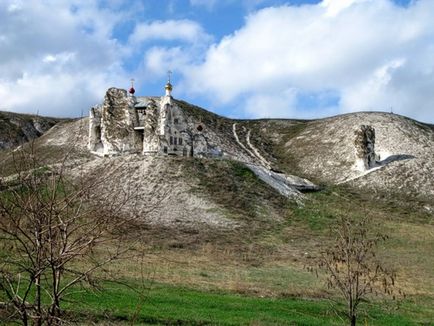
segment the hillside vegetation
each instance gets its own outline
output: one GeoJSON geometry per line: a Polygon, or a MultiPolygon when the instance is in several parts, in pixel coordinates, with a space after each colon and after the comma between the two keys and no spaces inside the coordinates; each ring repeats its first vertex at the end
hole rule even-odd
{"type": "MultiPolygon", "coordinates": [[[[130,156],[98,157],[87,153],[87,119],[57,124],[34,142],[33,147],[43,166],[51,167],[67,154],[72,177],[104,173],[106,181],[101,187],[112,192],[113,196],[123,191],[132,192],[134,200],[125,207],[123,215],[135,214],[140,217],[128,232],[131,245],[139,238],[135,259],[128,257],[112,265],[100,274],[111,281],[102,284],[100,292],[85,291],[73,296],[67,310],[78,321],[125,323],[188,325],[341,325],[342,321],[329,304],[329,299],[337,299],[337,292],[323,287],[324,274],[315,275],[307,271],[306,266],[313,266],[320,253],[331,240],[328,230],[338,216],[371,216],[390,237],[381,249],[378,256],[397,271],[397,286],[408,295],[398,303],[373,297],[363,308],[361,319],[369,325],[406,325],[434,323],[434,179],[434,128],[401,116],[382,113],[358,113],[318,120],[229,120],[183,102],[179,102],[187,113],[193,115],[226,142],[235,142],[231,127],[237,122],[241,142],[245,142],[250,130],[250,140],[275,170],[312,179],[323,187],[321,191],[304,194],[301,203],[288,199],[260,180],[241,162],[222,159],[130,156]],[[372,125],[376,130],[376,148],[384,165],[366,175],[355,168],[354,145],[354,130],[362,124],[372,125]]],[[[0,155],[0,173],[6,180],[13,181],[13,151],[2,151],[0,155]]],[[[250,155],[242,152],[239,157],[250,155]]]]}

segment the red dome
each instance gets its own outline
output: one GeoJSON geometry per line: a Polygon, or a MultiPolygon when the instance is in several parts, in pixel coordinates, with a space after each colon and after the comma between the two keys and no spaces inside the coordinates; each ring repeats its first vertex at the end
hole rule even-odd
{"type": "Polygon", "coordinates": [[[132,87],[129,89],[129,93],[133,95],[135,92],[135,91],[134,87],[132,87]]]}

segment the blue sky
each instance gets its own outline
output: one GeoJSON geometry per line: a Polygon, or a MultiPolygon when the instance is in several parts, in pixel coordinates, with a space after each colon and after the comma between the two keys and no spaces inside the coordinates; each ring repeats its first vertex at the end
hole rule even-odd
{"type": "Polygon", "coordinates": [[[163,95],[167,69],[173,71],[174,96],[226,116],[241,118],[283,117],[288,118],[315,118],[362,110],[391,111],[428,122],[434,122],[434,1],[430,0],[293,0],[96,0],[1,0],[0,8],[0,109],[58,116],[78,116],[87,114],[89,107],[102,101],[106,89],[111,86],[128,88],[130,77],[136,80],[136,95],[163,95]]]}

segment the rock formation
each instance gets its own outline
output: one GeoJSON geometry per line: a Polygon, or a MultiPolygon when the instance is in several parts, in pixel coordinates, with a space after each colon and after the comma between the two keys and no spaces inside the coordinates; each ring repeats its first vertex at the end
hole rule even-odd
{"type": "Polygon", "coordinates": [[[372,126],[366,125],[362,125],[359,129],[354,132],[356,137],[355,141],[356,155],[358,160],[362,162],[365,170],[367,170],[374,167],[376,163],[375,144],[375,130],[372,126]]]}
{"type": "Polygon", "coordinates": [[[137,153],[148,155],[205,156],[214,156],[221,151],[217,147],[210,144],[204,127],[197,128],[198,123],[188,116],[172,97],[170,91],[166,89],[166,95],[161,97],[136,97],[132,95],[128,95],[126,90],[111,88],[107,91],[103,104],[90,109],[89,138],[88,148],[94,153],[101,155],[115,155],[137,153]]]}

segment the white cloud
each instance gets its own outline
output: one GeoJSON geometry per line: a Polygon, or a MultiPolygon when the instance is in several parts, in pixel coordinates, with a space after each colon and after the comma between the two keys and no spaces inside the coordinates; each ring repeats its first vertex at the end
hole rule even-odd
{"type": "Polygon", "coordinates": [[[173,70],[179,71],[183,71],[184,67],[188,66],[191,61],[191,57],[189,53],[184,51],[183,47],[173,47],[169,48],[159,47],[153,47],[146,52],[144,61],[147,74],[151,74],[157,76],[161,76],[165,74],[168,69],[173,70]]]}
{"type": "Polygon", "coordinates": [[[52,64],[56,62],[64,64],[71,61],[75,60],[76,54],[76,52],[60,52],[62,53],[54,54],[48,54],[43,58],[43,62],[45,63],[52,64]]]}
{"type": "MultiPolygon", "coordinates": [[[[254,116],[264,116],[259,110],[257,98],[272,104],[262,105],[273,113],[273,104],[281,115],[283,104],[277,100],[287,89],[294,89],[301,93],[322,93],[330,90],[341,96],[335,107],[335,113],[364,109],[388,110],[392,105],[395,112],[428,121],[434,121],[434,93],[432,89],[434,74],[434,0],[419,0],[406,7],[397,6],[388,0],[326,0],[316,5],[270,7],[254,13],[247,17],[244,27],[208,48],[204,62],[190,67],[184,83],[192,94],[208,95],[219,100],[221,105],[234,105],[244,107],[246,112],[254,116]]],[[[288,102],[288,116],[306,116],[305,105],[292,97],[283,96],[288,102]]],[[[324,113],[317,109],[318,116],[324,113]]],[[[328,113],[331,107],[326,107],[328,113]]]]}
{"type": "MultiPolygon", "coordinates": [[[[72,2],[52,0],[2,0],[0,4],[0,109],[12,109],[16,111],[67,116],[76,115],[102,99],[105,89],[110,86],[127,85],[130,75],[143,75],[150,81],[165,74],[169,68],[184,76],[183,82],[176,86],[177,94],[197,95],[223,107],[234,107],[243,111],[239,116],[262,117],[267,116],[310,117],[356,110],[377,109],[388,110],[433,122],[434,96],[434,1],[418,0],[406,7],[397,6],[388,0],[327,0],[315,5],[270,7],[249,14],[243,27],[214,44],[213,39],[198,22],[186,19],[142,22],[150,10],[141,2],[132,9],[127,0],[104,0],[104,7],[98,6],[99,1],[76,0],[72,2]],[[114,38],[113,33],[120,23],[124,39],[120,43],[114,38]],[[123,28],[125,21],[135,26],[129,37],[123,28]]],[[[268,0],[243,0],[243,4],[258,5],[270,4],[268,0]]],[[[214,6],[233,4],[233,0],[223,0],[214,6]]],[[[199,0],[191,0],[191,5],[201,5],[199,0]]]]}
{"type": "Polygon", "coordinates": [[[189,20],[169,20],[165,21],[156,21],[148,23],[141,23],[136,26],[134,31],[130,38],[130,43],[138,43],[150,40],[164,40],[168,41],[175,40],[179,40],[192,43],[201,42],[210,39],[210,36],[206,34],[201,26],[196,22],[189,20]]]}
{"type": "Polygon", "coordinates": [[[122,61],[121,55],[124,50],[111,36],[114,26],[123,19],[124,14],[99,7],[95,1],[75,0],[73,6],[69,2],[52,0],[38,1],[28,1],[7,0],[0,2],[0,41],[1,45],[0,58],[0,109],[9,109],[20,112],[27,112],[58,116],[71,116],[78,115],[83,111],[87,111],[90,105],[101,101],[106,88],[128,79],[121,67],[122,61]]]}
{"type": "Polygon", "coordinates": [[[320,5],[326,8],[326,15],[332,17],[337,15],[341,12],[347,8],[352,6],[357,3],[363,3],[361,2],[371,1],[369,0],[323,0],[320,5]]]}
{"type": "Polygon", "coordinates": [[[257,93],[247,98],[244,110],[247,116],[253,116],[259,118],[279,118],[291,116],[295,113],[296,97],[296,90],[292,89],[284,90],[278,94],[269,94],[257,93]]]}
{"type": "Polygon", "coordinates": [[[156,40],[158,45],[148,46],[145,51],[143,63],[143,71],[141,74],[154,77],[162,77],[169,69],[178,73],[185,73],[189,67],[196,63],[203,58],[203,54],[207,49],[213,38],[203,30],[202,26],[195,22],[188,20],[171,20],[167,21],[157,21],[146,24],[144,23],[137,25],[130,38],[130,42],[133,46],[136,44],[145,44],[149,41],[156,40]]]}
{"type": "Polygon", "coordinates": [[[181,71],[196,61],[205,50],[212,39],[203,29],[200,24],[190,20],[176,20],[140,22],[152,14],[150,8],[141,3],[131,6],[130,1],[122,0],[88,1],[84,0],[63,1],[51,0],[38,1],[2,0],[0,6],[0,110],[9,110],[59,116],[76,116],[102,100],[107,87],[127,85],[131,75],[145,75],[148,80],[157,76],[161,76],[169,69],[181,71]],[[134,28],[129,36],[123,28],[132,24],[134,28]],[[114,38],[115,32],[121,41],[114,38]]]}

